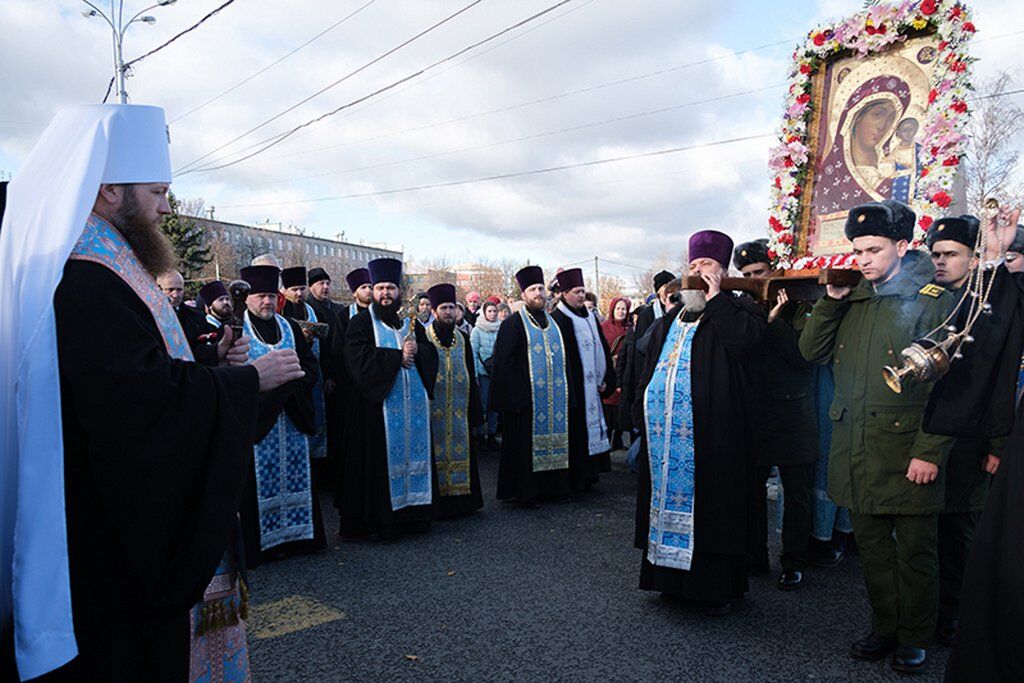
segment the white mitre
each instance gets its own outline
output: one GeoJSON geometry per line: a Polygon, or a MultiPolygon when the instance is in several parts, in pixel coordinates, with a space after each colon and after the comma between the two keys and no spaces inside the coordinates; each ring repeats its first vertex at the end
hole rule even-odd
{"type": "Polygon", "coordinates": [[[82,233],[101,184],[171,183],[171,171],[165,115],[161,108],[138,105],[82,105],[60,110],[9,184],[6,210],[0,230],[0,494],[0,621],[5,631],[13,623],[17,664],[22,680],[37,677],[69,662],[77,653],[72,621],[65,521],[63,449],[59,377],[53,298],[66,261],[82,233]]]}

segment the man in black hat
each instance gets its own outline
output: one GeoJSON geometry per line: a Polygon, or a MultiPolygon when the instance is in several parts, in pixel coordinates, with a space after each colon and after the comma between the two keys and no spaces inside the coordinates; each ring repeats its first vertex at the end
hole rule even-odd
{"type": "MultiPolygon", "coordinates": [[[[752,570],[768,567],[766,482],[772,467],[777,465],[785,494],[782,533],[781,573],[776,586],[781,590],[795,590],[803,584],[803,573],[812,529],[813,495],[816,462],[820,456],[814,397],[814,366],[801,356],[798,345],[799,335],[810,312],[810,305],[803,302],[790,302],[783,288],[769,312],[765,339],[750,356],[748,363],[756,408],[753,415],[757,441],[757,465],[755,469],[755,544],[751,558],[752,570]]],[[[746,277],[766,277],[772,270],[766,238],[738,245],[733,252],[733,264],[746,277]]]]}
{"type": "Polygon", "coordinates": [[[439,361],[431,412],[431,433],[437,473],[439,516],[450,517],[474,511],[484,506],[477,464],[476,444],[472,436],[474,429],[484,421],[477,388],[472,349],[468,335],[456,328],[456,290],[453,284],[437,284],[428,290],[434,321],[427,328],[427,337],[436,349],[439,361]]]}
{"type": "Polygon", "coordinates": [[[322,518],[312,494],[308,436],[316,433],[311,392],[319,376],[318,363],[297,324],[275,312],[279,290],[280,270],[273,265],[243,267],[240,276],[251,288],[244,317],[244,332],[250,339],[249,358],[254,361],[273,350],[292,349],[297,354],[304,373],[303,378],[288,383],[261,398],[256,426],[254,453],[254,466],[250,469],[241,511],[246,566],[255,567],[270,559],[319,551],[326,547],[322,518]]]}
{"type": "Polygon", "coordinates": [[[526,266],[515,275],[522,294],[523,305],[517,314],[511,315],[500,325],[493,354],[494,364],[488,409],[502,413],[503,436],[501,450],[497,495],[500,500],[514,500],[524,507],[539,508],[541,498],[560,501],[568,500],[571,492],[569,470],[569,392],[566,374],[566,355],[560,331],[545,312],[546,297],[543,271],[538,266],[526,266]]]}
{"type": "Polygon", "coordinates": [[[574,491],[588,490],[598,481],[599,471],[610,472],[610,439],[601,401],[614,393],[616,386],[615,373],[608,346],[595,315],[584,304],[586,292],[583,273],[579,267],[560,271],[556,276],[562,296],[551,316],[560,329],[566,352],[566,367],[570,398],[569,447],[570,480],[574,491]]]}
{"type": "Polygon", "coordinates": [[[226,287],[222,281],[214,280],[202,287],[199,293],[199,297],[204,303],[206,315],[206,321],[212,330],[219,330],[223,325],[228,323],[232,314],[231,299],[226,287]]]}
{"type": "Polygon", "coordinates": [[[373,290],[374,302],[348,322],[344,354],[353,381],[346,440],[340,468],[340,482],[336,498],[339,509],[341,537],[365,537],[392,538],[407,532],[428,531],[435,512],[437,486],[430,441],[430,403],[438,367],[437,355],[414,311],[409,315],[401,315],[402,262],[384,257],[367,264],[373,290]]]}
{"type": "Polygon", "coordinates": [[[318,489],[333,489],[336,483],[337,472],[345,414],[344,410],[345,376],[343,357],[344,329],[340,317],[344,307],[331,300],[332,286],[330,275],[322,268],[316,267],[309,270],[307,276],[308,288],[304,303],[312,310],[316,320],[327,325],[327,333],[321,341],[319,358],[321,375],[323,379],[326,431],[326,458],[313,463],[314,481],[318,489]],[[344,387],[339,391],[338,386],[344,387]]]}
{"type": "Polygon", "coordinates": [[[883,379],[882,368],[897,364],[901,349],[943,325],[954,303],[948,292],[931,282],[933,270],[925,252],[908,249],[915,225],[915,212],[895,199],[858,205],[849,212],[845,230],[864,279],[854,288],[828,286],[827,295],[816,303],[798,344],[806,359],[834,367],[835,397],[830,411],[833,427],[829,467],[829,493],[835,504],[850,508],[872,614],[872,633],[850,646],[852,658],[877,661],[894,652],[890,666],[899,672],[916,673],[925,669],[927,647],[935,634],[938,600],[937,515],[943,506],[944,486],[940,477],[953,440],[925,433],[921,424],[931,385],[908,380],[899,394],[891,390],[883,379]]]}

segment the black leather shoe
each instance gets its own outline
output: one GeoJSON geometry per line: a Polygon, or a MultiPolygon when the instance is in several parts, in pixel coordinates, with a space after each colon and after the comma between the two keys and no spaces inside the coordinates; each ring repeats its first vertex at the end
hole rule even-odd
{"type": "Polygon", "coordinates": [[[792,591],[800,588],[803,584],[803,576],[801,571],[789,569],[782,572],[779,577],[777,584],[777,589],[784,591],[792,591]]]}
{"type": "Polygon", "coordinates": [[[855,659],[867,661],[879,661],[895,650],[897,646],[897,642],[895,638],[889,638],[880,636],[874,633],[872,633],[866,637],[853,643],[850,649],[850,656],[855,659]]]}
{"type": "Polygon", "coordinates": [[[893,655],[891,662],[891,668],[897,672],[914,674],[923,672],[926,664],[926,649],[910,645],[900,644],[893,655]]]}
{"type": "Polygon", "coordinates": [[[833,568],[839,565],[844,558],[844,554],[843,550],[833,543],[814,540],[811,546],[803,557],[806,563],[812,566],[820,568],[833,568]]]}
{"type": "Polygon", "coordinates": [[[702,607],[704,614],[711,616],[723,616],[729,614],[732,610],[732,603],[730,602],[719,603],[713,602],[706,602],[702,607]]]}
{"type": "Polygon", "coordinates": [[[937,636],[940,643],[947,647],[951,647],[955,646],[957,638],[959,625],[959,620],[948,618],[940,620],[937,631],[937,636]]]}

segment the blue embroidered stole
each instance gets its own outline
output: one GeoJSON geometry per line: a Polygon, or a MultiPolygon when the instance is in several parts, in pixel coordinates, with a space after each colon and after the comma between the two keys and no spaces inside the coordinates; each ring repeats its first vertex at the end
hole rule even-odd
{"type": "Polygon", "coordinates": [[[222,327],[224,323],[215,316],[211,314],[207,314],[206,319],[207,323],[214,327],[218,329],[222,327]]]}
{"type": "MultiPolygon", "coordinates": [[[[310,456],[315,459],[325,458],[327,454],[326,412],[324,388],[324,379],[321,373],[319,378],[312,390],[312,396],[314,412],[314,422],[316,434],[308,437],[309,442],[310,456]]],[[[321,352],[320,339],[314,337],[310,345],[315,356],[319,359],[321,352]]],[[[308,322],[319,322],[314,310],[309,304],[305,303],[308,322]]]]}
{"type": "Polygon", "coordinates": [[[524,307],[519,311],[527,338],[527,354],[531,384],[532,402],[532,471],[537,472],[568,469],[568,390],[566,376],[564,344],[557,324],[549,317],[547,328],[542,329],[529,315],[524,307]]]}
{"type": "Polygon", "coordinates": [[[358,304],[354,302],[349,305],[349,320],[353,319],[359,312],[358,304]]]}
{"type": "MultiPolygon", "coordinates": [[[[282,410],[270,431],[254,448],[255,472],[261,536],[261,549],[265,550],[284,543],[313,538],[313,526],[311,478],[307,436],[298,429],[282,410]]],[[[275,316],[280,333],[280,341],[270,346],[258,338],[250,322],[250,313],[245,311],[243,331],[251,339],[249,355],[251,361],[277,349],[295,349],[295,340],[291,325],[280,315],[275,316]]]]}
{"type": "MultiPolygon", "coordinates": [[[[383,403],[383,410],[391,502],[393,512],[409,506],[427,505],[432,503],[430,412],[429,398],[416,367],[407,368],[401,367],[383,403]]],[[[395,330],[378,319],[371,306],[369,310],[376,347],[400,350],[405,337],[412,330],[409,319],[405,319],[401,330],[395,330]]]]}
{"type": "Polygon", "coordinates": [[[646,558],[654,565],[686,570],[691,566],[694,544],[694,511],[695,477],[693,411],[691,388],[691,363],[692,341],[698,323],[685,323],[678,319],[670,325],[655,371],[644,395],[644,409],[651,481],[650,525],[646,558]]]}
{"type": "Polygon", "coordinates": [[[451,347],[445,347],[435,333],[434,326],[427,326],[428,337],[438,351],[439,365],[435,383],[433,406],[431,414],[431,428],[440,495],[445,496],[467,495],[471,493],[470,468],[470,434],[468,417],[470,389],[470,379],[465,360],[466,342],[461,332],[453,329],[453,342],[451,347]]]}
{"type": "Polygon", "coordinates": [[[152,275],[145,270],[124,238],[110,223],[93,214],[88,218],[82,234],[68,259],[89,261],[105,266],[126,282],[149,309],[160,332],[169,356],[175,359],[193,361],[193,355],[177,317],[166,296],[160,289],[152,275]]]}

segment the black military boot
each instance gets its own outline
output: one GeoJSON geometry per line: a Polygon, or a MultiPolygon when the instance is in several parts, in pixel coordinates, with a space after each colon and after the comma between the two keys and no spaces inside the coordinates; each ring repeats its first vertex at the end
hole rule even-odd
{"type": "Polygon", "coordinates": [[[853,643],[850,649],[850,655],[855,659],[867,661],[877,661],[882,659],[895,650],[897,646],[897,642],[895,638],[882,637],[873,632],[866,637],[853,643]]]}

